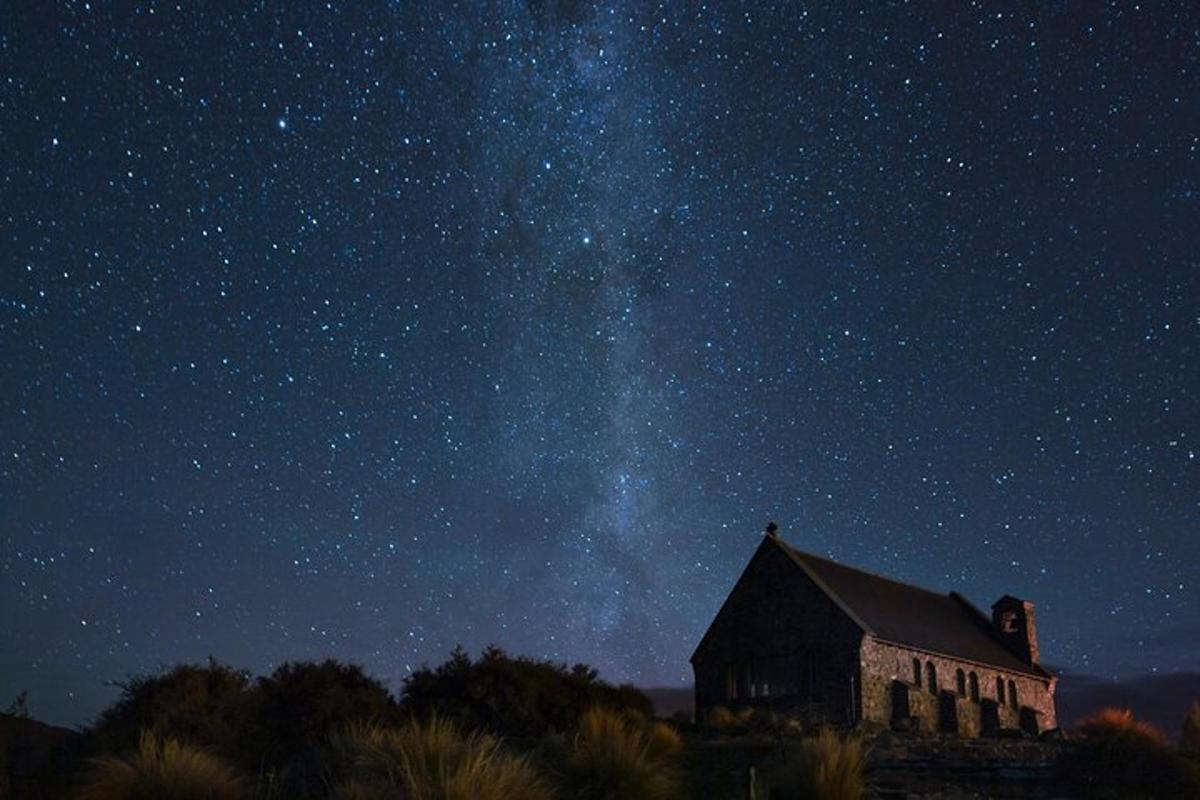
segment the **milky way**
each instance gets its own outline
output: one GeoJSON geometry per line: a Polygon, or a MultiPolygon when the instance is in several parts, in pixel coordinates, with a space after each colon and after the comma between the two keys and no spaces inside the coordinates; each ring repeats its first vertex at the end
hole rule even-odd
{"type": "Polygon", "coordinates": [[[260,672],[289,659],[331,656],[361,662],[396,689],[411,668],[441,660],[456,644],[594,664],[609,679],[687,686],[688,656],[772,518],[794,546],[988,604],[1006,591],[1035,601],[1045,660],[1066,670],[1117,677],[1192,667],[1200,638],[1200,430],[1200,284],[1194,234],[1200,205],[1200,16],[1191,6],[1078,3],[1017,12],[1003,4],[527,4],[211,4],[27,4],[0,10],[0,688],[29,689],[33,714],[57,722],[84,722],[114,696],[104,682],[183,660],[219,659],[260,672]]]}

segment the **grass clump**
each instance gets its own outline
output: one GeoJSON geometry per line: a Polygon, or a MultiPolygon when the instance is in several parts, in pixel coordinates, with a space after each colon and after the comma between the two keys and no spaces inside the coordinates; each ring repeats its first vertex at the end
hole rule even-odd
{"type": "Polygon", "coordinates": [[[724,706],[716,706],[707,713],[707,722],[709,727],[717,731],[726,732],[736,729],[748,727],[754,716],[754,709],[747,707],[736,711],[724,706]]]}
{"type": "Polygon", "coordinates": [[[74,796],[75,800],[189,800],[235,800],[241,795],[241,784],[232,770],[216,757],[171,738],[143,732],[135,751],[125,757],[108,756],[94,759],[81,787],[74,796]]]}
{"type": "Polygon", "coordinates": [[[573,790],[572,796],[585,800],[665,800],[676,797],[679,791],[678,758],[683,749],[679,734],[664,723],[642,724],[637,719],[603,708],[592,708],[581,717],[573,751],[568,761],[569,781],[573,790]]]}
{"type": "Polygon", "coordinates": [[[1200,699],[1193,702],[1183,722],[1180,740],[1180,750],[1186,755],[1196,759],[1200,759],[1200,699]]]}
{"type": "Polygon", "coordinates": [[[801,742],[799,748],[791,753],[792,757],[766,778],[761,795],[789,800],[862,800],[867,797],[866,778],[866,752],[862,740],[855,736],[843,736],[827,728],[801,742]]]}
{"type": "Polygon", "coordinates": [[[1200,770],[1171,749],[1164,734],[1149,724],[1136,720],[1130,710],[1107,708],[1081,720],[1077,728],[1078,740],[1061,762],[1065,776],[1079,786],[1089,798],[1104,800],[1136,800],[1140,798],[1194,798],[1200,795],[1200,770]]]}
{"type": "Polygon", "coordinates": [[[1112,742],[1125,741],[1147,746],[1167,747],[1166,735],[1148,723],[1135,719],[1130,709],[1105,708],[1080,721],[1077,732],[1086,739],[1112,742]]]}
{"type": "Polygon", "coordinates": [[[647,747],[647,752],[650,758],[657,761],[667,761],[679,758],[683,751],[683,742],[682,738],[675,728],[663,722],[653,722],[646,731],[647,747]]]}
{"type": "Polygon", "coordinates": [[[424,724],[412,720],[397,728],[366,725],[354,726],[340,742],[349,762],[349,776],[337,789],[338,800],[389,800],[394,797],[409,800],[505,800],[518,797],[527,800],[553,800],[553,791],[525,758],[507,753],[495,738],[478,732],[464,735],[452,722],[433,716],[424,724]]]}

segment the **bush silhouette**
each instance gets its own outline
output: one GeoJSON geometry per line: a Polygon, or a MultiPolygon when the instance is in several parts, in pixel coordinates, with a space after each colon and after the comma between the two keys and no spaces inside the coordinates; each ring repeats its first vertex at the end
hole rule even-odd
{"type": "Polygon", "coordinates": [[[395,728],[356,724],[340,741],[340,748],[350,765],[349,776],[336,790],[338,800],[496,800],[519,798],[526,800],[551,800],[554,796],[549,786],[525,758],[506,752],[493,737],[478,732],[465,735],[452,723],[434,716],[423,724],[413,720],[395,728]]]}
{"type": "Polygon", "coordinates": [[[475,662],[459,647],[445,663],[433,669],[422,668],[406,679],[400,703],[402,710],[422,718],[435,714],[452,720],[465,729],[479,729],[508,738],[534,739],[552,731],[563,732],[573,730],[581,715],[591,707],[600,706],[652,715],[653,705],[644,694],[630,686],[614,686],[598,679],[596,671],[580,664],[573,667],[525,658],[512,658],[497,648],[488,648],[475,662]]]}
{"type": "Polygon", "coordinates": [[[1079,739],[1074,748],[1065,755],[1062,764],[1065,775],[1085,791],[1087,797],[1117,800],[1136,800],[1140,798],[1194,798],[1200,795],[1200,770],[1169,748],[1166,737],[1151,725],[1136,720],[1130,710],[1108,708],[1081,720],[1077,728],[1079,739]]]}
{"type": "Polygon", "coordinates": [[[181,665],[159,674],[137,677],[122,685],[121,699],[101,715],[93,730],[93,748],[100,753],[121,753],[136,746],[142,730],[217,754],[255,778],[255,784],[275,785],[299,795],[323,784],[337,765],[328,757],[326,742],[332,734],[355,722],[395,721],[397,708],[386,688],[355,665],[331,661],[285,663],[268,676],[252,681],[248,674],[211,660],[206,666],[181,665]]]}
{"type": "Polygon", "coordinates": [[[159,800],[164,797],[173,800],[236,800],[240,795],[240,784],[233,771],[217,758],[172,738],[143,733],[135,751],[124,757],[108,756],[94,759],[81,787],[74,796],[75,800],[159,800]]]}
{"type": "Polygon", "coordinates": [[[633,716],[598,707],[585,713],[580,720],[574,750],[569,759],[569,780],[572,790],[570,796],[588,800],[662,800],[677,796],[679,789],[677,759],[682,747],[678,734],[662,722],[649,727],[633,716]]]}
{"type": "Polygon", "coordinates": [[[326,784],[339,766],[330,748],[331,739],[351,725],[366,723],[388,724],[398,720],[396,704],[385,686],[357,665],[327,660],[323,662],[292,662],[283,664],[267,677],[259,678],[254,691],[254,726],[262,738],[257,750],[259,757],[256,774],[279,785],[291,795],[306,795],[326,784]]]}
{"type": "Polygon", "coordinates": [[[180,665],[161,673],[136,677],[119,684],[121,695],[115,704],[103,712],[93,727],[93,742],[100,752],[120,753],[139,746],[141,734],[146,731],[203,748],[230,758],[238,758],[252,726],[252,684],[248,673],[211,660],[207,665],[180,665]]]}
{"type": "Polygon", "coordinates": [[[371,677],[358,665],[331,660],[320,662],[288,662],[276,669],[270,676],[258,679],[257,687],[257,713],[261,725],[272,740],[276,758],[321,745],[333,734],[354,723],[391,722],[397,719],[396,705],[386,687],[379,681],[371,677]]]}

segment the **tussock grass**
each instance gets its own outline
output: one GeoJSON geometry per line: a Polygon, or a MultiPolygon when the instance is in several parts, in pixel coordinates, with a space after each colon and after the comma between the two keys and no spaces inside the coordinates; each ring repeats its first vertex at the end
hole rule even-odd
{"type": "Polygon", "coordinates": [[[231,769],[214,756],[176,740],[144,732],[135,751],[125,757],[105,757],[94,759],[81,787],[74,796],[75,800],[225,800],[235,800],[241,795],[241,784],[231,769]]]}
{"type": "Polygon", "coordinates": [[[574,750],[569,759],[569,772],[574,796],[584,800],[667,800],[679,794],[679,779],[676,761],[682,750],[682,742],[678,734],[668,725],[661,723],[646,725],[624,715],[602,708],[592,708],[581,717],[574,750]]]}
{"type": "Polygon", "coordinates": [[[822,729],[819,733],[803,740],[791,759],[781,766],[768,780],[770,787],[763,795],[789,800],[864,800],[866,796],[866,753],[862,740],[854,736],[842,736],[832,729],[822,729]]]}
{"type": "Polygon", "coordinates": [[[650,725],[646,733],[647,745],[647,755],[652,759],[658,761],[667,761],[681,757],[684,747],[682,738],[675,728],[668,724],[661,722],[656,722],[650,725]]]}
{"type": "Polygon", "coordinates": [[[1136,720],[1130,709],[1105,708],[1081,720],[1078,726],[1078,733],[1087,739],[1114,740],[1126,740],[1152,746],[1167,747],[1167,738],[1163,733],[1149,723],[1136,720]]]}
{"type": "Polygon", "coordinates": [[[1079,738],[1072,750],[1067,753],[1060,765],[1065,775],[1082,788],[1087,797],[1120,800],[1179,798],[1193,800],[1200,795],[1200,770],[1171,749],[1164,734],[1149,724],[1136,720],[1130,710],[1107,708],[1081,720],[1077,727],[1079,738]]]}
{"type": "Polygon", "coordinates": [[[753,719],[755,714],[754,709],[747,707],[736,711],[724,706],[717,706],[708,711],[707,722],[710,727],[719,731],[724,731],[741,727],[747,727],[753,719]]]}
{"type": "Polygon", "coordinates": [[[1193,702],[1183,722],[1180,740],[1180,749],[1183,753],[1196,759],[1200,759],[1200,699],[1193,702]]]}
{"type": "Polygon", "coordinates": [[[434,716],[424,725],[414,720],[396,728],[367,725],[354,726],[338,743],[350,760],[349,778],[338,787],[336,796],[341,800],[506,800],[511,797],[526,800],[553,800],[554,793],[525,758],[508,753],[494,737],[477,732],[465,735],[452,723],[434,716]]]}

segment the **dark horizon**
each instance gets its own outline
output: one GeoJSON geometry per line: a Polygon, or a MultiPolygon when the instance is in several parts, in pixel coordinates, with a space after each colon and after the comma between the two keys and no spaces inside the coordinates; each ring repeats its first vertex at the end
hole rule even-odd
{"type": "Polygon", "coordinates": [[[1200,215],[1200,17],[1193,5],[1069,4],[1031,10],[822,2],[782,10],[758,3],[678,9],[631,3],[532,2],[471,7],[307,4],[251,9],[16,5],[0,10],[0,385],[0,689],[29,691],[34,716],[67,723],[91,718],[113,695],[104,682],[209,655],[260,674],[285,660],[339,657],[397,684],[413,667],[441,662],[456,644],[592,665],[613,682],[685,686],[690,653],[772,518],[796,547],[920,586],[962,593],[984,609],[1004,593],[1034,601],[1044,661],[1108,680],[1194,671],[1200,642],[1200,431],[1200,267],[1190,233],[1200,215]]]}

